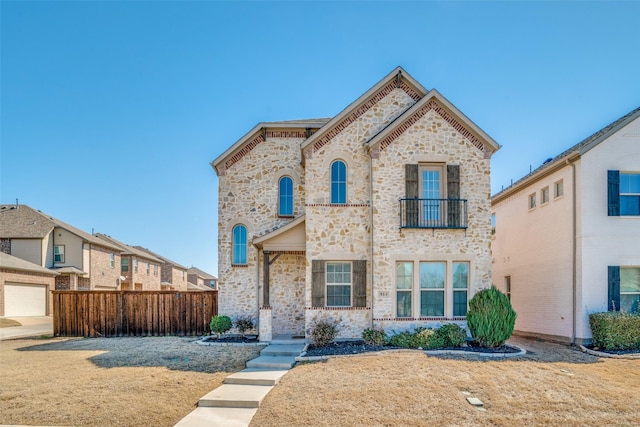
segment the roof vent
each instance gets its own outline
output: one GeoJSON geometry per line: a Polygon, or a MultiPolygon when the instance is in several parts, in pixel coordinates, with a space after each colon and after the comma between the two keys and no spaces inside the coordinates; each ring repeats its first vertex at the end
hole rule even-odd
{"type": "Polygon", "coordinates": [[[553,159],[551,158],[549,158],[543,162],[543,165],[548,163],[552,161],[553,159]]]}

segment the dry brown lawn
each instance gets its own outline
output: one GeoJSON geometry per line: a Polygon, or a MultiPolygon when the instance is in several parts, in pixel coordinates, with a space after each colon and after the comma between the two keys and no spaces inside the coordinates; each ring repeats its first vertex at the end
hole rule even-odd
{"type": "Polygon", "coordinates": [[[246,361],[256,356],[259,350],[255,347],[215,347],[196,345],[193,338],[167,337],[135,338],[61,339],[1,341],[0,346],[0,424],[64,426],[172,426],[194,409],[198,399],[221,384],[225,376],[243,368],[246,361]]]}
{"type": "Polygon", "coordinates": [[[474,357],[430,357],[416,351],[410,351],[330,359],[327,363],[314,363],[299,365],[284,377],[265,399],[252,421],[251,426],[303,426],[307,425],[348,426],[634,426],[640,425],[640,360],[603,359],[590,356],[562,345],[520,339],[512,341],[534,352],[518,359],[484,360],[474,357]],[[483,401],[485,411],[480,411],[466,402],[467,394],[483,401]]]}
{"type": "Polygon", "coordinates": [[[6,318],[0,318],[0,328],[10,327],[21,326],[21,323],[12,319],[6,318]]]}

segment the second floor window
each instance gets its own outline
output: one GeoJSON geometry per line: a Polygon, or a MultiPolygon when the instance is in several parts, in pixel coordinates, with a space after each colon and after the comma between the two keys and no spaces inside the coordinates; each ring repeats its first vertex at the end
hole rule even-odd
{"type": "Polygon", "coordinates": [[[114,268],[115,262],[115,258],[114,253],[110,253],[109,258],[109,263],[111,268],[114,268]]]}
{"type": "Polygon", "coordinates": [[[293,216],[293,182],[292,178],[288,176],[285,176],[280,179],[279,184],[279,216],[293,216]]]}
{"type": "Polygon", "coordinates": [[[128,272],[129,270],[129,259],[127,258],[122,258],[121,261],[121,271],[124,272],[128,272]]]}
{"type": "Polygon", "coordinates": [[[640,215],[640,174],[620,173],[620,188],[619,192],[620,196],[620,215],[626,216],[624,215],[635,216],[640,215]]]}
{"type": "Polygon", "coordinates": [[[136,259],[133,260],[134,272],[137,273],[138,271],[138,260],[136,259]]]}
{"type": "Polygon", "coordinates": [[[340,160],[336,160],[331,165],[331,204],[346,204],[347,196],[347,171],[346,164],[340,160]]]}
{"type": "Polygon", "coordinates": [[[146,264],[146,274],[149,275],[150,273],[150,264],[148,261],[146,264]]]}
{"type": "Polygon", "coordinates": [[[247,234],[246,227],[242,225],[236,225],[233,229],[233,239],[232,248],[233,252],[232,257],[232,264],[241,265],[247,265],[247,234]]]}
{"type": "Polygon", "coordinates": [[[56,245],[58,246],[54,246],[54,262],[59,263],[64,263],[65,261],[65,246],[63,245],[56,245]]]}

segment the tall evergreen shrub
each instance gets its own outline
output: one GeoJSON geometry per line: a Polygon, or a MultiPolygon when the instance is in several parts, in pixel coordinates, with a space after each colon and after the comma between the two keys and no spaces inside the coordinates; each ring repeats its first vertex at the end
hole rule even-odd
{"type": "Polygon", "coordinates": [[[516,315],[507,296],[501,292],[493,285],[490,289],[486,289],[476,293],[469,303],[469,309],[467,313],[467,323],[473,339],[477,343],[484,347],[500,347],[512,335],[515,323],[516,315]]]}

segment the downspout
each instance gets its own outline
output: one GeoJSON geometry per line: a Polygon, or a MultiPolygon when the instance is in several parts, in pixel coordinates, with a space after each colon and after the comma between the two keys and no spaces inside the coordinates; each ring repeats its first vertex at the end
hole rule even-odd
{"type": "Polygon", "coordinates": [[[370,254],[371,264],[370,273],[371,295],[371,328],[375,327],[374,326],[374,257],[374,238],[373,215],[373,171],[372,166],[373,158],[369,150],[369,180],[370,202],[369,216],[370,238],[370,254]]]}
{"type": "Polygon", "coordinates": [[[255,262],[256,268],[256,300],[257,304],[258,312],[256,320],[256,328],[259,334],[260,328],[260,271],[260,264],[259,260],[260,256],[260,250],[252,241],[252,244],[256,250],[256,258],[255,262]]]}
{"type": "Polygon", "coordinates": [[[576,243],[577,235],[577,211],[576,202],[577,198],[576,191],[576,172],[575,163],[571,162],[567,159],[566,163],[571,166],[572,170],[572,327],[571,344],[576,345],[577,319],[577,272],[576,273],[577,265],[577,241],[576,243]]]}

